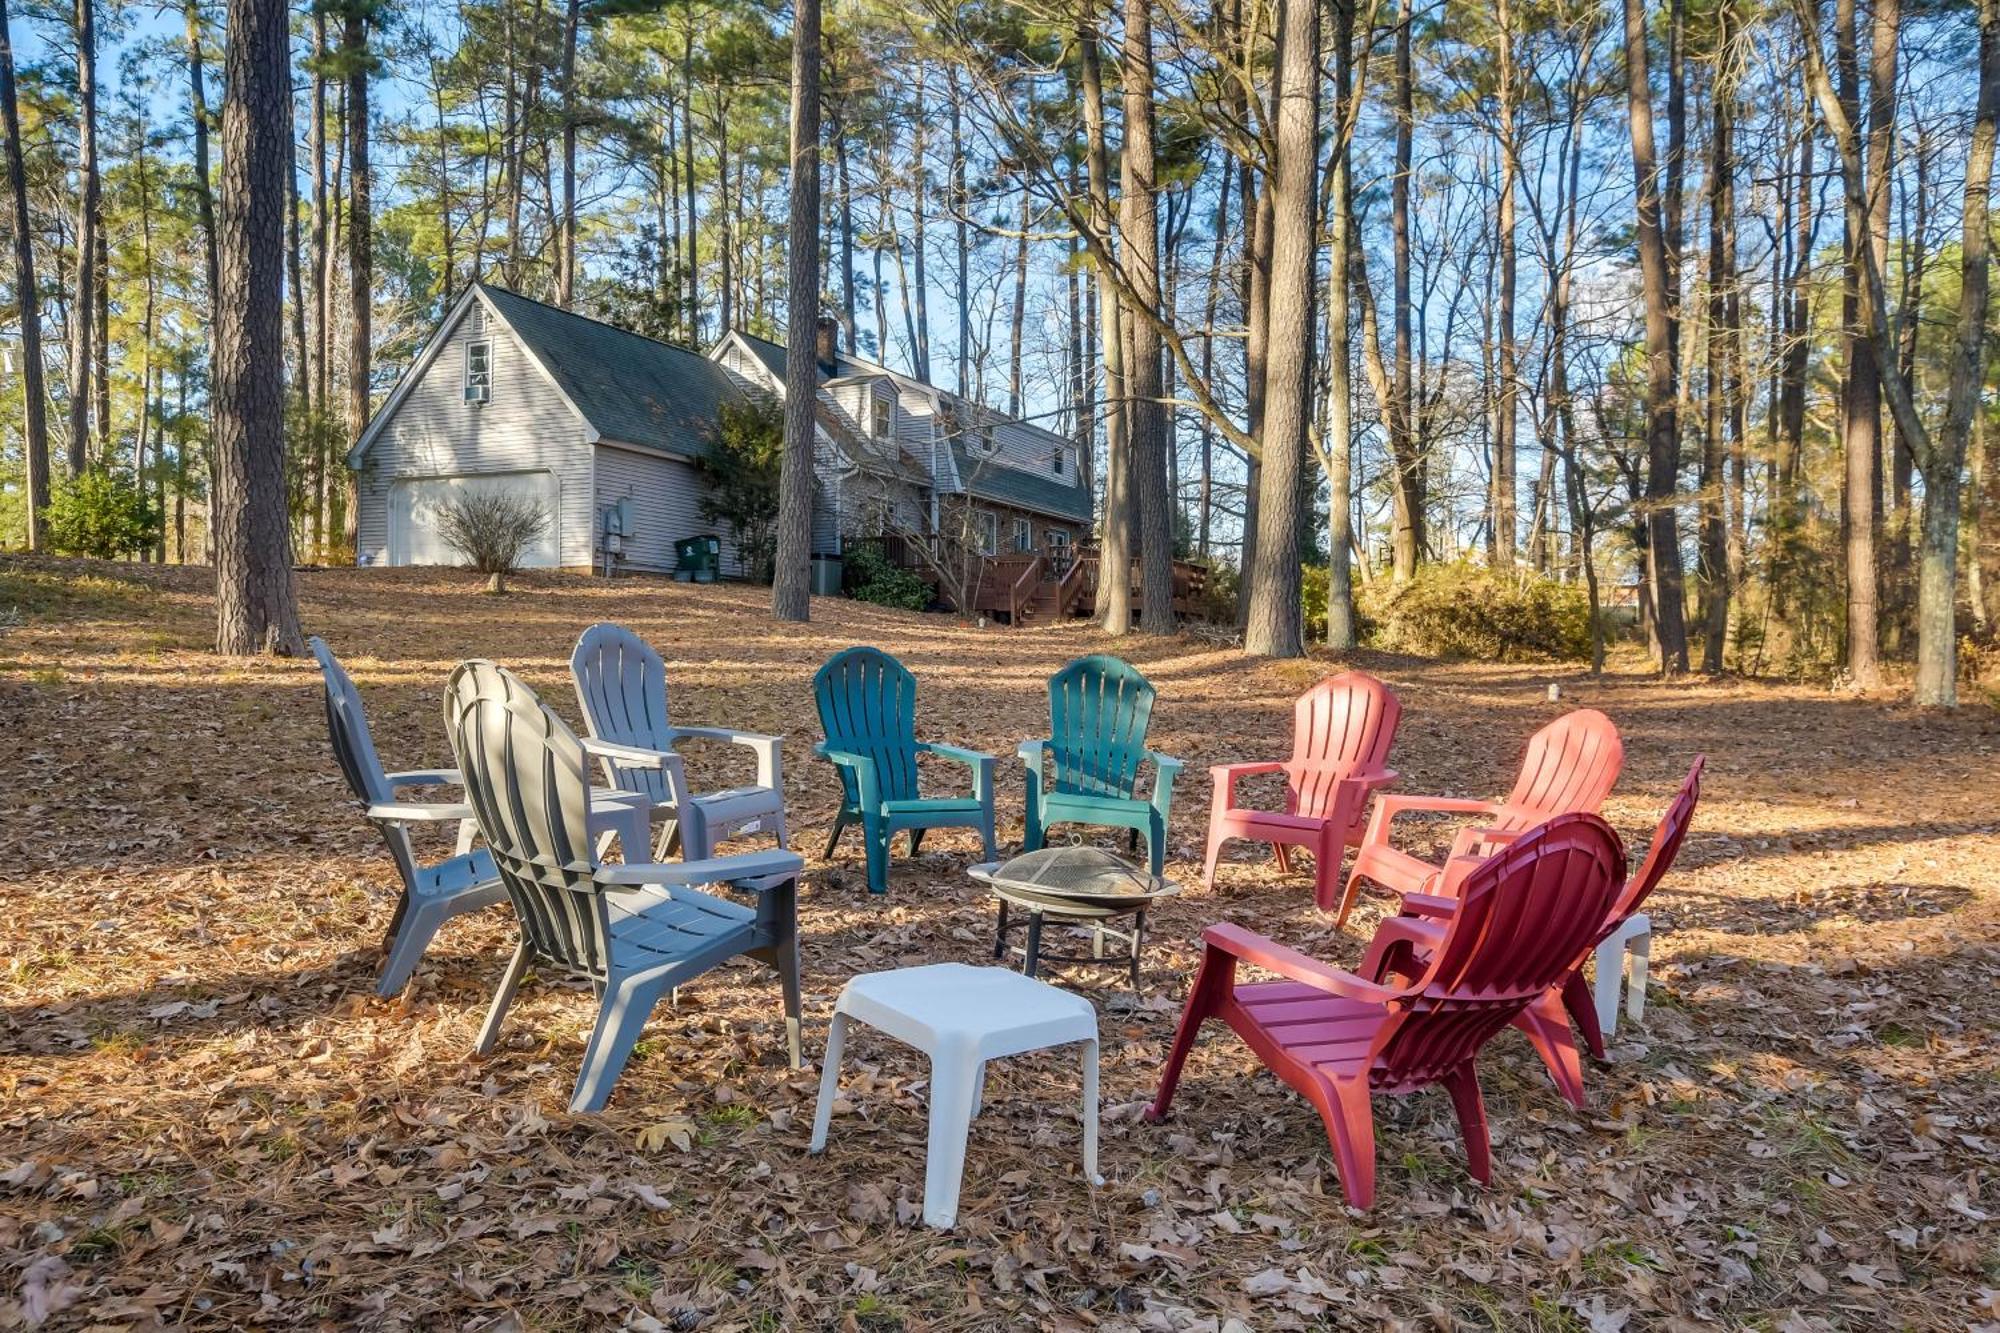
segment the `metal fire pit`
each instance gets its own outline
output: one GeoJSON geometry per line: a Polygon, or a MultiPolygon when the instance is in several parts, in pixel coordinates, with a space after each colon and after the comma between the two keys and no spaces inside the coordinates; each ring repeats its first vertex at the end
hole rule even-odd
{"type": "Polygon", "coordinates": [[[1026,929],[1025,945],[1012,950],[1023,956],[1023,972],[1033,978],[1043,962],[1125,967],[1131,985],[1137,989],[1146,913],[1155,900],[1179,893],[1179,887],[1101,849],[1082,845],[1035,850],[1004,862],[980,863],[967,871],[1000,900],[994,951],[995,960],[1008,956],[1010,929],[1026,929]],[[1041,944],[1044,917],[1080,922],[1092,933],[1090,954],[1044,954],[1041,944]],[[1124,951],[1107,956],[1104,944],[1107,937],[1124,943],[1124,951]],[[1127,916],[1133,919],[1129,930],[1106,924],[1127,916]],[[1011,919],[1017,909],[1026,920],[1011,919]]]}

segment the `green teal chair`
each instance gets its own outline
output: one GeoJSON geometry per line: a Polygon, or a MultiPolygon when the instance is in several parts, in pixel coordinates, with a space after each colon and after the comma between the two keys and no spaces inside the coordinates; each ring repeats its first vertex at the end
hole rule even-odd
{"type": "Polygon", "coordinates": [[[1152,874],[1162,874],[1173,783],[1183,762],[1144,748],[1155,695],[1154,688],[1133,665],[1108,655],[1090,655],[1071,662],[1050,679],[1051,737],[1023,742],[1018,749],[1026,768],[1026,852],[1043,847],[1049,825],[1065,822],[1130,829],[1133,843],[1142,835],[1146,838],[1152,874]],[[1141,765],[1150,760],[1157,771],[1150,800],[1137,796],[1141,765]]]}
{"type": "Polygon", "coordinates": [[[909,830],[911,855],[917,853],[925,829],[968,826],[982,835],[984,860],[995,861],[994,756],[945,744],[918,741],[915,736],[916,679],[895,657],[871,647],[853,647],[836,654],[815,673],[815,696],[826,739],[814,751],[834,764],[843,785],[843,800],[824,854],[830,859],[845,828],[858,822],[864,835],[869,892],[886,894],[889,845],[896,831],[909,830]],[[972,772],[972,796],[924,797],[919,790],[918,755],[928,753],[965,764],[972,772]]]}

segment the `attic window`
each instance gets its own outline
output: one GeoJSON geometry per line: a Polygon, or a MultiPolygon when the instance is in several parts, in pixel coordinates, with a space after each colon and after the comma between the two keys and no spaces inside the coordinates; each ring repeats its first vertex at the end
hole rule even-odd
{"type": "Polygon", "coordinates": [[[491,391],[491,344],[485,340],[469,341],[465,348],[463,390],[464,402],[476,405],[490,401],[491,391]]]}
{"type": "Polygon", "coordinates": [[[999,450],[994,437],[994,432],[992,426],[985,426],[980,428],[974,437],[973,442],[975,451],[981,454],[991,456],[999,450]]]}
{"type": "Polygon", "coordinates": [[[1051,461],[1052,473],[1057,476],[1062,476],[1065,472],[1065,461],[1068,450],[1059,446],[1052,450],[1051,461]]]}
{"type": "Polygon", "coordinates": [[[888,440],[893,433],[893,409],[889,400],[880,396],[871,396],[871,410],[870,435],[877,440],[888,440]]]}

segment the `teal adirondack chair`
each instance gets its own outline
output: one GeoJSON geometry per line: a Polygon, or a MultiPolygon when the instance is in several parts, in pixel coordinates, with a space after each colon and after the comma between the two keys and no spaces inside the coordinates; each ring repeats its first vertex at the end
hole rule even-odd
{"type": "Polygon", "coordinates": [[[815,675],[815,697],[826,738],[814,751],[834,764],[843,785],[843,800],[824,854],[830,858],[846,826],[860,823],[865,839],[868,888],[873,893],[887,893],[887,861],[894,832],[909,830],[911,855],[916,854],[925,829],[968,826],[981,833],[985,861],[995,860],[993,755],[915,739],[916,679],[895,657],[871,647],[852,647],[830,658],[815,675]],[[972,771],[973,795],[925,798],[919,791],[918,755],[928,753],[965,764],[972,771]]]}
{"type": "Polygon", "coordinates": [[[1133,665],[1108,655],[1090,655],[1071,662],[1050,679],[1051,737],[1022,742],[1018,751],[1026,767],[1026,833],[1023,851],[1042,848],[1049,825],[1066,822],[1130,829],[1134,844],[1140,835],[1146,837],[1152,874],[1162,874],[1172,786],[1183,762],[1145,748],[1145,740],[1156,690],[1133,665]],[[1150,759],[1157,771],[1150,800],[1137,796],[1141,766],[1150,759]]]}

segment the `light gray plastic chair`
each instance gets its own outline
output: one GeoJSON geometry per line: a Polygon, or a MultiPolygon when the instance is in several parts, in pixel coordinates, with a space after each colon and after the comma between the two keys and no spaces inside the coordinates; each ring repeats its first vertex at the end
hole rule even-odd
{"type": "Polygon", "coordinates": [[[378,994],[391,997],[406,985],[429,944],[444,922],[457,915],[506,901],[491,854],[469,849],[475,829],[471,807],[461,802],[411,802],[398,799],[399,788],[461,785],[460,773],[451,769],[384,772],[355,685],[323,640],[314,636],[309,645],[322,671],[329,738],[344,776],[387,846],[404,885],[383,944],[388,957],[377,984],[378,994]],[[410,835],[410,825],[457,822],[460,828],[455,856],[428,866],[417,859],[410,835]]]}
{"type": "Polygon", "coordinates": [[[522,939],[500,983],[477,1043],[478,1054],[490,1053],[519,983],[531,964],[590,980],[601,1004],[571,1101],[572,1112],[601,1110],[659,997],[741,953],[771,964],[780,979],[791,1065],[801,1065],[796,881],[804,863],[794,853],[778,850],[672,864],[606,864],[599,857],[585,745],[517,678],[491,662],[469,661],[454,669],[447,688],[446,719],[474,815],[521,923],[522,939]],[[755,909],[701,892],[693,886],[721,884],[756,896],[755,909]]]}
{"type": "Polygon", "coordinates": [[[787,846],[779,737],[721,727],[675,726],[670,722],[664,659],[645,642],[623,626],[601,622],[582,632],[571,657],[572,675],[589,738],[585,747],[602,761],[610,787],[645,794],[653,802],[653,819],[663,824],[657,855],[670,854],[677,838],[688,860],[705,859],[729,834],[754,827],[774,833],[779,849],[787,846]],[[720,740],[751,749],[757,757],[756,783],[698,795],[689,786],[677,743],[696,738],[720,740]]]}

